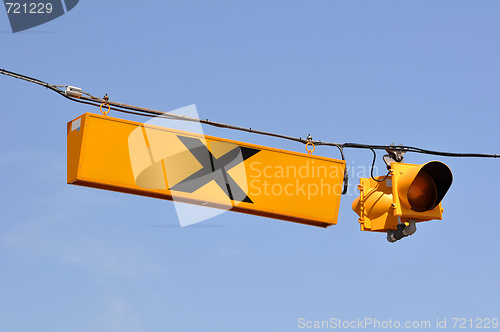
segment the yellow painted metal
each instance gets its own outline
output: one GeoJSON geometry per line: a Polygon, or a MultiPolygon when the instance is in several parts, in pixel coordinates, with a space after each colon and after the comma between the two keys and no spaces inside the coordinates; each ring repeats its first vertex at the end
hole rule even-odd
{"type": "Polygon", "coordinates": [[[423,212],[417,212],[412,209],[408,200],[407,195],[410,186],[419,172],[425,164],[422,165],[399,163],[392,163],[391,167],[393,170],[394,185],[393,189],[395,209],[395,214],[401,218],[422,221],[435,220],[433,219],[442,220],[442,207],[440,203],[431,210],[423,212]]]}
{"type": "MultiPolygon", "coordinates": [[[[383,182],[378,182],[370,178],[361,178],[359,187],[360,196],[353,201],[352,208],[360,217],[361,231],[385,231],[397,228],[397,224],[412,220],[418,222],[433,220],[442,220],[442,214],[443,210],[440,202],[451,184],[451,172],[447,166],[442,163],[434,161],[422,165],[399,163],[391,163],[391,174],[383,182]],[[422,169],[431,165],[434,167],[439,166],[439,172],[435,172],[432,177],[422,169]],[[423,212],[415,211],[419,205],[433,207],[423,212]],[[412,208],[409,193],[413,189],[415,197],[412,208]],[[441,189],[441,196],[437,198],[436,193],[441,189]],[[439,179],[439,175],[446,179],[439,179]]],[[[380,181],[386,177],[376,177],[380,181]]]]}
{"type": "MultiPolygon", "coordinates": [[[[397,216],[394,214],[393,201],[393,196],[392,179],[390,176],[385,180],[379,183],[371,178],[361,178],[358,188],[360,191],[360,196],[354,200],[352,207],[355,212],[360,216],[359,220],[360,226],[362,231],[371,231],[384,232],[390,229],[396,229],[398,222],[397,216]]],[[[376,177],[377,180],[381,180],[385,177],[376,177]]]]}
{"type": "Polygon", "coordinates": [[[224,209],[322,227],[336,224],[343,185],[345,161],[315,156],[191,133],[94,114],[87,113],[68,123],[68,183],[73,184],[224,209]],[[228,196],[228,191],[216,181],[215,176],[211,173],[190,182],[188,180],[196,174],[203,173],[206,167],[200,159],[201,152],[211,155],[212,168],[217,172],[215,164],[239,148],[241,159],[228,165],[221,171],[227,185],[233,179],[232,188],[241,189],[242,196],[228,196]],[[202,143],[203,147],[197,151],[187,147],[194,143],[202,143]],[[194,181],[199,187],[191,185],[191,191],[185,188],[194,181]]]}

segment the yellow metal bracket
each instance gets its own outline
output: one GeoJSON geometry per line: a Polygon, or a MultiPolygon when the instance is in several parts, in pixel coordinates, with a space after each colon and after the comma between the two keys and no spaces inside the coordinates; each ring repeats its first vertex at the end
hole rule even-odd
{"type": "Polygon", "coordinates": [[[358,219],[359,223],[363,223],[364,221],[364,200],[364,186],[360,184],[359,186],[358,184],[358,189],[360,192],[360,197],[359,195],[360,203],[360,218],[358,219]]]}
{"type": "Polygon", "coordinates": [[[315,150],[315,145],[311,142],[307,142],[305,148],[309,155],[312,155],[315,150]],[[312,149],[308,149],[308,146],[312,146],[312,149]]]}
{"type": "Polygon", "coordinates": [[[102,103],[100,106],[100,110],[102,114],[106,116],[109,113],[110,109],[110,105],[107,103],[102,103]],[[107,105],[108,109],[107,111],[103,111],[102,108],[103,105],[107,105]]]}

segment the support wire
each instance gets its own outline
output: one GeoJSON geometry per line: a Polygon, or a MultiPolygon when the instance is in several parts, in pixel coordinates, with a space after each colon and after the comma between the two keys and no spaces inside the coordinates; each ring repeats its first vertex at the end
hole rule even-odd
{"type": "MultiPolygon", "coordinates": [[[[163,118],[183,121],[196,122],[220,128],[224,128],[256,134],[284,139],[305,144],[309,141],[315,145],[333,146],[339,149],[342,159],[345,160],[344,151],[345,148],[363,149],[368,149],[372,151],[374,155],[371,171],[371,175],[374,180],[373,172],[376,156],[375,150],[397,151],[401,151],[440,156],[451,157],[484,158],[499,158],[500,154],[474,153],[462,153],[435,151],[411,146],[401,145],[397,146],[361,144],[357,143],[343,143],[329,142],[318,140],[311,140],[275,133],[211,121],[207,119],[200,119],[168,113],[146,108],[119,103],[96,97],[83,91],[80,98],[69,96],[62,88],[67,88],[67,85],[53,85],[35,78],[9,71],[4,69],[0,69],[1,74],[42,86],[52,91],[69,100],[98,107],[104,103],[109,104],[110,110],[133,115],[148,117],[159,117],[163,118]]],[[[346,165],[344,176],[344,189],[342,194],[347,193],[347,180],[348,174],[346,165]]],[[[389,172],[383,180],[375,180],[382,181],[388,177],[389,172]]]]}

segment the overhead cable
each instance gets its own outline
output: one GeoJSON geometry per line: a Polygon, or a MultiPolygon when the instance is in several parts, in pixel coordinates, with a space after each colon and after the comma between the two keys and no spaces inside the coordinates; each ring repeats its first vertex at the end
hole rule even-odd
{"type": "Polygon", "coordinates": [[[160,111],[111,101],[96,97],[88,93],[82,91],[80,99],[69,95],[60,88],[67,88],[69,85],[53,85],[35,78],[9,71],[4,69],[0,69],[1,74],[9,76],[42,86],[72,101],[99,107],[104,103],[108,105],[110,110],[139,116],[152,117],[159,117],[169,119],[185,121],[196,122],[216,127],[229,129],[284,139],[305,144],[310,142],[316,145],[333,146],[339,149],[343,160],[345,160],[343,150],[345,148],[351,148],[375,150],[382,150],[400,152],[411,152],[432,155],[450,157],[498,158],[500,154],[474,153],[462,153],[435,151],[411,146],[399,145],[376,145],[353,143],[339,143],[316,140],[312,140],[300,137],[296,137],[238,126],[217,122],[206,119],[199,119],[160,111]]]}

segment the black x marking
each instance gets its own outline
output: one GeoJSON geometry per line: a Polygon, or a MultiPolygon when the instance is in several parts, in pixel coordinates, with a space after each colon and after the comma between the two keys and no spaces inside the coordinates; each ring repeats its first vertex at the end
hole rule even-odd
{"type": "Polygon", "coordinates": [[[252,201],[234,180],[227,172],[234,167],[259,152],[261,150],[238,146],[225,154],[219,158],[215,158],[206,146],[199,139],[177,135],[177,136],[202,166],[203,168],[168,189],[173,190],[191,193],[207,184],[211,181],[214,180],[230,199],[242,202],[253,203],[252,201]]]}

